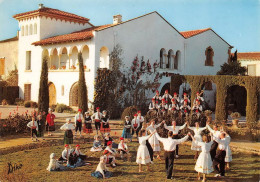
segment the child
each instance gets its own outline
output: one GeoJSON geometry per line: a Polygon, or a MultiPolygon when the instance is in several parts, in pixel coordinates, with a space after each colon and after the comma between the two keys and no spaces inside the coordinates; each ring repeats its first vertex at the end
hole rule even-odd
{"type": "Polygon", "coordinates": [[[143,127],[144,118],[141,114],[141,113],[140,109],[137,113],[138,114],[137,119],[139,123],[139,130],[143,129],[144,125],[143,127]]]}
{"type": "Polygon", "coordinates": [[[197,142],[196,143],[195,141],[192,141],[191,150],[195,150],[196,152],[195,157],[194,155],[194,159],[197,159],[198,157],[199,151],[201,151],[201,147],[198,145],[197,144],[198,141],[199,142],[202,142],[201,132],[207,128],[208,127],[199,127],[199,123],[197,122],[195,122],[195,127],[192,127],[188,126],[188,128],[194,131],[194,137],[196,140],[197,142]]]}
{"type": "Polygon", "coordinates": [[[107,143],[110,141],[113,142],[113,139],[111,138],[109,133],[105,133],[104,136],[105,134],[104,143],[104,147],[107,147],[107,143]]]}
{"type": "Polygon", "coordinates": [[[55,159],[55,155],[53,152],[50,156],[50,160],[49,165],[47,168],[48,171],[61,171],[65,169],[65,166],[62,165],[58,163],[59,162],[55,159]]]}
{"type": "Polygon", "coordinates": [[[208,136],[204,135],[202,138],[203,142],[198,141],[191,135],[193,142],[196,142],[198,146],[200,146],[202,151],[199,156],[195,166],[195,169],[198,173],[198,180],[200,180],[200,173],[203,173],[203,182],[207,181],[206,180],[206,174],[210,174],[213,170],[214,172],[213,165],[210,153],[211,145],[213,144],[213,140],[209,141],[208,136]]]}
{"type": "Polygon", "coordinates": [[[42,128],[43,121],[42,120],[42,115],[38,115],[37,118],[38,132],[37,136],[40,137],[42,137],[43,140],[44,134],[42,128]]]}
{"type": "Polygon", "coordinates": [[[50,131],[55,131],[55,123],[54,122],[55,116],[52,112],[52,110],[53,109],[49,108],[49,112],[46,118],[46,131],[48,131],[48,136],[51,136],[52,135],[50,131]]]}
{"type": "Polygon", "coordinates": [[[79,131],[80,136],[81,138],[81,134],[82,126],[83,116],[81,112],[83,111],[80,109],[78,109],[78,112],[75,116],[75,127],[76,125],[75,132],[75,139],[76,137],[78,129],[79,131]]]}
{"type": "Polygon", "coordinates": [[[116,150],[112,148],[112,142],[110,141],[107,142],[107,147],[104,149],[110,152],[109,158],[113,158],[114,164],[112,164],[112,168],[113,167],[117,166],[115,164],[115,160],[116,150]]]}
{"type": "Polygon", "coordinates": [[[65,130],[64,137],[64,144],[73,144],[73,131],[75,128],[75,127],[71,122],[71,120],[72,119],[68,118],[66,119],[67,123],[60,127],[61,130],[65,130]]]}
{"type": "Polygon", "coordinates": [[[32,117],[32,121],[30,121],[27,125],[27,127],[31,128],[31,138],[33,142],[33,133],[35,135],[36,141],[36,142],[39,141],[37,137],[38,125],[36,120],[35,122],[35,116],[32,117]]]}
{"type": "Polygon", "coordinates": [[[140,124],[138,118],[137,120],[137,116],[139,115],[135,114],[133,119],[131,123],[132,127],[132,135],[133,137],[134,133],[136,133],[136,137],[138,137],[139,129],[140,124]]]}
{"type": "Polygon", "coordinates": [[[95,121],[96,134],[98,135],[98,129],[99,131],[101,126],[101,122],[102,112],[101,114],[100,109],[98,106],[96,109],[97,112],[92,115],[92,120],[95,121]]]}
{"type": "Polygon", "coordinates": [[[149,163],[151,163],[151,160],[149,152],[146,145],[146,140],[147,140],[157,131],[152,132],[149,136],[145,136],[146,133],[145,130],[141,130],[139,139],[139,144],[140,144],[138,148],[136,160],[136,163],[139,164],[139,171],[140,173],[143,172],[142,169],[142,165],[147,165],[147,170],[150,171],[149,167],[149,163]]]}
{"type": "Polygon", "coordinates": [[[100,131],[101,133],[105,133],[110,132],[109,121],[109,115],[108,117],[107,112],[105,109],[102,113],[101,122],[101,126],[100,131]]]}
{"type": "Polygon", "coordinates": [[[131,130],[131,124],[130,117],[128,116],[125,117],[124,128],[122,133],[122,137],[124,138],[128,138],[126,139],[130,140],[132,139],[131,130]]]}
{"type": "Polygon", "coordinates": [[[75,152],[78,158],[79,157],[82,161],[86,160],[87,156],[80,151],[80,146],[81,145],[77,144],[75,150],[75,152]]]}
{"type": "Polygon", "coordinates": [[[59,161],[67,163],[71,152],[71,150],[68,144],[65,144],[64,147],[64,151],[63,149],[62,154],[60,158],[58,159],[59,161]]]}
{"type": "Polygon", "coordinates": [[[122,136],[120,139],[120,142],[118,146],[118,151],[120,152],[121,158],[122,160],[124,157],[125,154],[127,156],[129,153],[127,144],[124,142],[124,138],[122,136]]]}
{"type": "Polygon", "coordinates": [[[91,125],[92,121],[91,116],[90,118],[89,112],[85,112],[84,124],[85,124],[84,132],[87,134],[93,133],[93,130],[91,125]]]}
{"type": "Polygon", "coordinates": [[[104,163],[109,164],[112,166],[110,167],[114,167],[112,168],[116,167],[115,161],[115,157],[111,155],[112,153],[108,150],[104,150],[104,157],[105,159],[103,160],[107,161],[104,163]]]}
{"type": "Polygon", "coordinates": [[[106,158],[103,156],[101,156],[100,159],[100,161],[97,167],[95,172],[91,173],[91,176],[98,178],[103,178],[103,179],[107,178],[112,177],[112,172],[108,171],[108,168],[106,166],[106,158]]]}
{"type": "Polygon", "coordinates": [[[226,154],[225,158],[226,168],[228,171],[230,168],[230,163],[232,160],[232,153],[229,145],[231,140],[231,138],[227,133],[226,135],[227,142],[228,144],[226,150],[226,154]]]}
{"type": "Polygon", "coordinates": [[[102,147],[101,143],[100,138],[98,135],[95,135],[94,138],[93,147],[89,150],[92,152],[98,152],[103,150],[102,147]]]}

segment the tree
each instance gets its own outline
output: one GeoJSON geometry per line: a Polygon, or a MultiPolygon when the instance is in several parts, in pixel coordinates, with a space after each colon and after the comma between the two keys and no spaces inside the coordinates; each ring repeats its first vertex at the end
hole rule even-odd
{"type": "Polygon", "coordinates": [[[88,110],[88,106],[87,89],[85,79],[85,74],[84,70],[83,61],[82,53],[80,52],[78,53],[79,69],[79,73],[78,90],[78,108],[81,109],[82,109],[82,113],[86,112],[88,110]]]}
{"type": "Polygon", "coordinates": [[[42,67],[40,79],[40,83],[38,99],[38,110],[39,112],[43,112],[43,110],[46,114],[48,112],[49,104],[49,96],[48,79],[48,58],[46,57],[44,57],[42,61],[42,67]]]}
{"type": "Polygon", "coordinates": [[[223,63],[225,64],[221,65],[221,70],[217,72],[217,75],[245,75],[246,71],[247,71],[245,67],[242,67],[239,61],[237,61],[237,50],[232,57],[232,54],[230,60],[228,63],[223,63]]]}

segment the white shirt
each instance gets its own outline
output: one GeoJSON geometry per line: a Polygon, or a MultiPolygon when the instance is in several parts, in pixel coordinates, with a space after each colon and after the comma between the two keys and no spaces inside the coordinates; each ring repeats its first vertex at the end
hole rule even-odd
{"type": "Polygon", "coordinates": [[[220,150],[226,150],[228,145],[229,145],[231,139],[229,135],[228,135],[223,139],[217,138],[213,136],[213,139],[219,144],[218,147],[220,150]]]}
{"type": "Polygon", "coordinates": [[[168,105],[166,104],[160,104],[159,108],[162,109],[166,109],[167,110],[168,109],[168,105]]]}
{"type": "Polygon", "coordinates": [[[185,109],[191,110],[191,107],[188,105],[184,106],[183,104],[180,108],[181,110],[187,108],[185,109]]]}
{"type": "Polygon", "coordinates": [[[182,104],[184,101],[185,100],[187,100],[188,103],[190,103],[190,99],[188,98],[183,98],[181,101],[182,104]]]}
{"type": "Polygon", "coordinates": [[[179,110],[179,106],[176,104],[172,104],[169,106],[169,110],[174,110],[175,107],[175,110],[179,110]]]}
{"type": "Polygon", "coordinates": [[[158,107],[159,109],[158,104],[154,103],[150,103],[149,108],[150,110],[154,109],[158,109],[158,107]]]}
{"type": "Polygon", "coordinates": [[[85,155],[80,151],[82,150],[79,150],[75,149],[75,152],[77,156],[81,155],[85,155]]]}
{"type": "Polygon", "coordinates": [[[30,121],[27,125],[27,127],[31,128],[36,127],[35,129],[38,131],[38,126],[37,121],[32,122],[34,121],[30,121]]]}
{"type": "Polygon", "coordinates": [[[164,94],[162,97],[162,99],[166,99],[165,100],[169,98],[170,99],[172,99],[172,96],[169,94],[164,94]]]}
{"type": "Polygon", "coordinates": [[[164,128],[168,130],[173,132],[173,135],[177,135],[179,131],[180,130],[184,129],[186,125],[186,122],[184,125],[180,126],[174,126],[176,127],[172,126],[168,126],[165,124],[164,123],[164,128]]]}
{"type": "Polygon", "coordinates": [[[202,107],[203,106],[199,105],[200,106],[194,105],[192,108],[193,111],[199,109],[197,110],[202,111],[202,107]]]}
{"type": "Polygon", "coordinates": [[[107,150],[113,155],[115,155],[115,153],[114,149],[109,147],[108,145],[105,149],[106,150],[107,150]]]}
{"type": "Polygon", "coordinates": [[[92,116],[92,120],[101,120],[102,114],[101,112],[95,112],[92,116]]]}
{"type": "Polygon", "coordinates": [[[136,128],[134,126],[134,124],[137,124],[137,128],[136,126],[137,129],[140,125],[139,120],[136,118],[135,117],[132,121],[132,128],[136,128]]]}
{"type": "Polygon", "coordinates": [[[179,102],[179,97],[174,97],[171,99],[175,99],[175,101],[179,102]]]}
{"type": "Polygon", "coordinates": [[[66,160],[68,160],[68,158],[70,155],[71,149],[66,150],[65,148],[62,152],[62,158],[66,160]]]}
{"type": "Polygon", "coordinates": [[[190,129],[194,131],[194,136],[197,135],[201,135],[201,132],[207,128],[208,127],[202,127],[204,128],[200,127],[196,128],[198,127],[187,127],[190,129]]]}
{"type": "Polygon", "coordinates": [[[173,139],[170,137],[166,138],[162,138],[157,134],[159,133],[155,133],[156,136],[159,141],[163,143],[164,149],[166,151],[174,151],[176,149],[176,145],[180,144],[184,142],[188,139],[188,135],[187,135],[184,137],[180,139],[173,139]]]}
{"type": "Polygon", "coordinates": [[[131,121],[127,120],[126,119],[124,127],[127,128],[131,128],[131,121]]]}
{"type": "Polygon", "coordinates": [[[137,121],[138,119],[139,123],[143,123],[144,121],[144,117],[142,116],[137,116],[137,121]]]}
{"type": "Polygon", "coordinates": [[[155,124],[154,126],[150,125],[146,128],[146,131],[149,131],[151,133],[155,131],[156,129],[157,128],[161,126],[161,123],[157,125],[155,124]]]}
{"type": "Polygon", "coordinates": [[[75,125],[74,125],[71,123],[67,124],[69,123],[66,123],[59,128],[62,130],[74,130],[75,129],[75,125]]]}
{"type": "Polygon", "coordinates": [[[83,115],[78,113],[78,114],[75,115],[75,123],[76,125],[76,121],[79,120],[82,122],[84,118],[83,119],[83,115]]]}
{"type": "Polygon", "coordinates": [[[217,130],[218,131],[213,130],[209,125],[206,125],[207,129],[212,133],[214,137],[219,138],[221,132],[217,130]]]}
{"type": "Polygon", "coordinates": [[[196,100],[203,101],[204,101],[204,98],[199,96],[196,96],[193,103],[195,104],[196,100]]]}
{"type": "Polygon", "coordinates": [[[123,143],[124,147],[122,146],[122,142],[120,142],[118,146],[118,149],[125,150],[129,149],[128,148],[127,144],[125,143],[123,143]]]}
{"type": "MultiPolygon", "coordinates": [[[[103,176],[105,176],[104,172],[105,171],[103,170],[108,171],[108,168],[106,167],[106,163],[105,163],[102,161],[100,161],[96,169],[96,171],[100,172],[103,176]]],[[[105,157],[104,155],[105,161],[107,159],[106,155],[105,157]]]]}

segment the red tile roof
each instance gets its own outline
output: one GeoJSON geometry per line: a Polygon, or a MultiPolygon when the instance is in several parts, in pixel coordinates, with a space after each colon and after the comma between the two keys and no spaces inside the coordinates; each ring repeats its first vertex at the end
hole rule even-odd
{"type": "Polygon", "coordinates": [[[189,38],[194,36],[200,34],[209,30],[211,30],[211,28],[205,28],[207,29],[202,29],[196,30],[186,31],[180,32],[185,38],[189,38]]]}
{"type": "Polygon", "coordinates": [[[105,28],[113,25],[109,24],[107,25],[97,26],[93,27],[78,31],[68,34],[60,35],[52,37],[45,39],[32,43],[32,44],[36,46],[40,45],[44,45],[53,44],[69,42],[76,41],[86,40],[91,39],[94,35],[93,36],[93,31],[94,31],[105,28]]]}
{"type": "Polygon", "coordinates": [[[260,60],[260,52],[246,52],[242,53],[237,53],[237,59],[240,60],[260,60]]]}
{"type": "Polygon", "coordinates": [[[14,15],[13,18],[16,18],[17,20],[34,17],[37,16],[45,16],[47,17],[60,19],[70,21],[77,21],[75,22],[85,23],[89,21],[89,19],[84,17],[80,16],[70,13],[56,9],[48,8],[49,7],[44,7],[37,10],[27,12],[14,15]]]}

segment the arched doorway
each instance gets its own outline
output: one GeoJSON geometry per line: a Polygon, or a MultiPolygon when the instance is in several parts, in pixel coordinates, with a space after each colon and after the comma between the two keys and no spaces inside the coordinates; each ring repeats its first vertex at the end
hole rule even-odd
{"type": "Polygon", "coordinates": [[[167,83],[162,87],[160,95],[163,95],[165,92],[165,90],[168,90],[170,95],[171,94],[173,93],[170,93],[170,83],[167,83]]]}
{"type": "Polygon", "coordinates": [[[247,92],[245,87],[237,85],[232,85],[234,86],[230,86],[227,91],[227,98],[226,102],[227,104],[228,114],[229,114],[233,112],[238,112],[243,116],[247,115],[246,114],[247,96],[247,92]]]}
{"type": "Polygon", "coordinates": [[[56,90],[55,86],[51,81],[49,84],[49,105],[51,106],[52,105],[56,105],[56,90]]]}
{"type": "Polygon", "coordinates": [[[73,84],[70,90],[69,101],[69,105],[72,106],[78,106],[78,82],[77,82],[73,84]]]}

